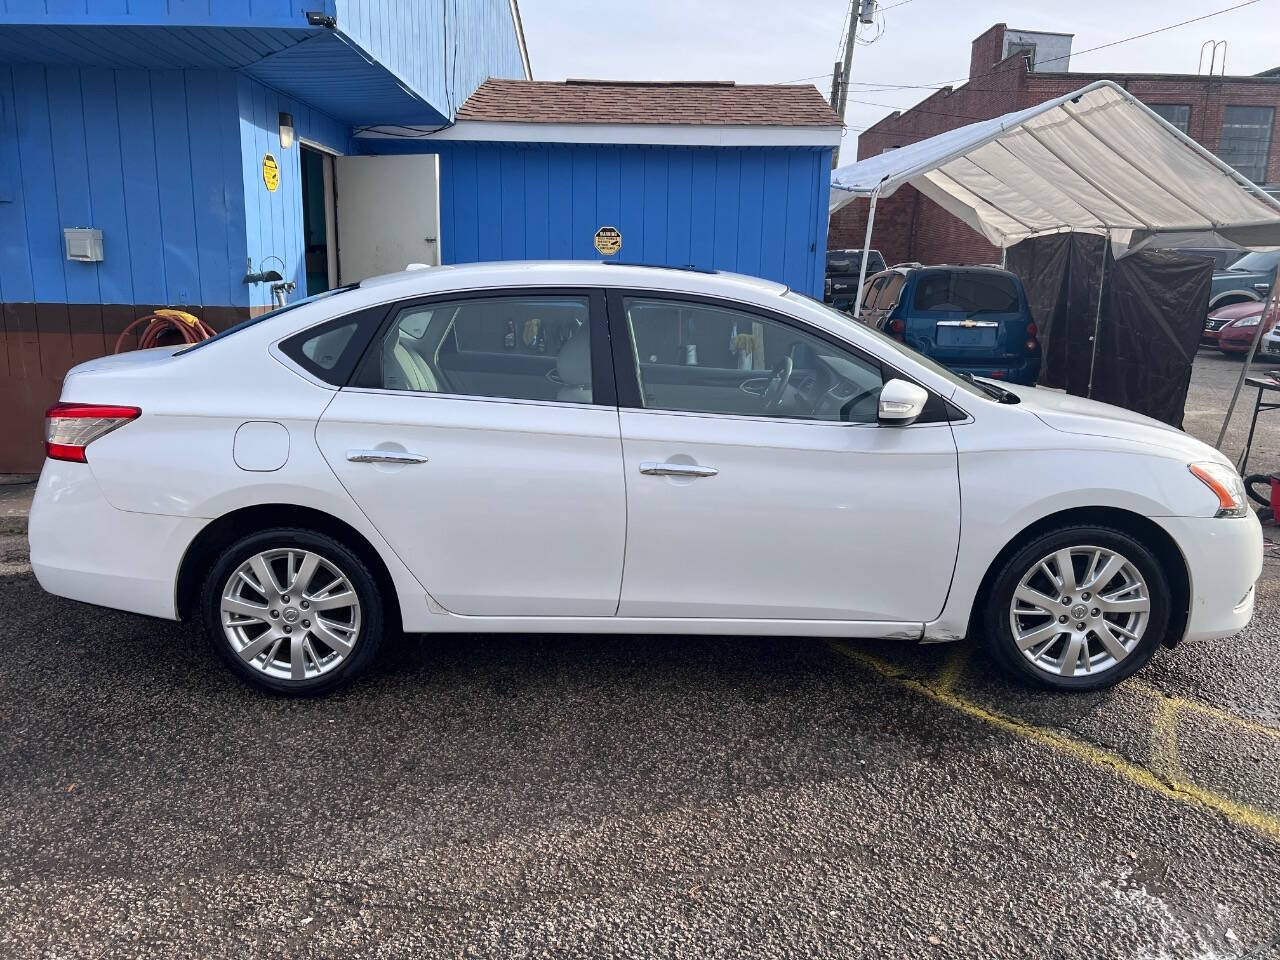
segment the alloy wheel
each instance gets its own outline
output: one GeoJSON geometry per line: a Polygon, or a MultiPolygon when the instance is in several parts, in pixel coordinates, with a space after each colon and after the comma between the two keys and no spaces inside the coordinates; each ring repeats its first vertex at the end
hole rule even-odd
{"type": "Polygon", "coordinates": [[[1036,669],[1056,677],[1095,676],[1116,667],[1139,646],[1150,618],[1151,598],[1147,583],[1135,565],[1118,551],[1087,545],[1062,548],[1038,560],[1021,578],[1010,601],[1009,618],[1013,638],[1019,651],[1036,669]]]}
{"type": "Polygon", "coordinates": [[[222,589],[219,609],[223,631],[233,651],[245,663],[265,675],[282,680],[305,681],[330,673],[348,659],[360,637],[361,602],[350,580],[334,563],[317,553],[300,548],[282,548],[258,552],[235,568],[222,589]]]}

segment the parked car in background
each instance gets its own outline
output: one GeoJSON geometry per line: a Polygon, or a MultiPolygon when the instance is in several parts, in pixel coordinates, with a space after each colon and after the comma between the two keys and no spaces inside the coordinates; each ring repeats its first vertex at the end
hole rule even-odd
{"type": "Polygon", "coordinates": [[[955,371],[1017,383],[1035,384],[1042,363],[1040,345],[1023,286],[1016,275],[1001,268],[948,266],[912,267],[894,267],[874,277],[864,293],[859,319],[955,371]]]}
{"type": "MultiPolygon", "coordinates": [[[[142,349],[74,367],[46,421],[47,456],[28,521],[32,568],[42,587],[59,596],[142,614],[201,622],[214,651],[239,677],[277,694],[324,694],[367,668],[386,633],[570,632],[866,637],[949,642],[975,632],[1014,675],[1054,690],[1096,690],[1130,676],[1163,644],[1233,635],[1249,623],[1262,564],[1262,531],[1230,460],[1180,431],[1128,411],[1055,392],[960,377],[905,346],[779,284],[748,277],[611,264],[506,262],[420,270],[373,280],[249,320],[193,347],[142,349]]],[[[1011,298],[1004,278],[959,272],[915,279],[944,285],[951,300],[1011,298]]],[[[146,669],[150,660],[134,658],[120,670],[146,669]]]]}
{"type": "Polygon", "coordinates": [[[1258,354],[1265,354],[1267,347],[1266,334],[1276,326],[1277,313],[1274,309],[1268,312],[1264,320],[1265,303],[1248,304],[1252,310],[1230,321],[1219,331],[1217,347],[1220,351],[1230,356],[1242,357],[1248,353],[1258,334],[1259,324],[1263,326],[1263,339],[1259,341],[1258,354]]]}
{"type": "Polygon", "coordinates": [[[1201,345],[1216,348],[1219,344],[1220,334],[1224,327],[1236,320],[1247,316],[1260,314],[1264,304],[1260,301],[1245,300],[1223,306],[1211,311],[1207,317],[1200,341],[1201,345]]]}
{"type": "MultiPolygon", "coordinates": [[[[856,299],[858,282],[862,265],[863,249],[828,250],[826,260],[826,274],[824,290],[824,302],[834,304],[837,298],[856,299]]],[[[886,262],[878,250],[872,249],[868,252],[865,277],[870,277],[886,268],[886,262]]]]}
{"type": "Polygon", "coordinates": [[[1261,352],[1274,359],[1280,359],[1280,323],[1272,326],[1269,332],[1265,333],[1259,348],[1261,352]]]}
{"type": "Polygon", "coordinates": [[[1209,302],[1210,311],[1235,303],[1263,300],[1270,291],[1280,257],[1280,251],[1247,253],[1223,270],[1214,271],[1209,302]]]}

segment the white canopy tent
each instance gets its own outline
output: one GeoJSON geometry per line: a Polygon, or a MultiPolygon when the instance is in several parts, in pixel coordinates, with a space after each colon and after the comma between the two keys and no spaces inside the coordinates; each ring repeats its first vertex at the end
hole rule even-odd
{"type": "Polygon", "coordinates": [[[908,183],[1003,249],[1035,236],[1072,230],[1108,236],[1118,257],[1172,234],[1199,236],[1207,246],[1224,240],[1251,249],[1280,249],[1280,203],[1110,80],[1101,80],[1053,101],[960,128],[838,168],[832,173],[829,208],[832,213],[861,196],[870,201],[855,311],[860,308],[877,201],[908,183]]]}

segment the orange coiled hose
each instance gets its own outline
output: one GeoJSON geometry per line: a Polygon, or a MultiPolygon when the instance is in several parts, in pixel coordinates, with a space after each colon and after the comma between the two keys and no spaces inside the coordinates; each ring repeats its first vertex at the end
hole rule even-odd
{"type": "Polygon", "coordinates": [[[166,332],[176,332],[185,343],[191,344],[211,338],[216,333],[208,324],[191,314],[183,311],[168,309],[161,309],[135,320],[122,331],[115,344],[113,353],[125,352],[127,339],[140,327],[138,349],[146,349],[158,345],[159,338],[166,332]]]}

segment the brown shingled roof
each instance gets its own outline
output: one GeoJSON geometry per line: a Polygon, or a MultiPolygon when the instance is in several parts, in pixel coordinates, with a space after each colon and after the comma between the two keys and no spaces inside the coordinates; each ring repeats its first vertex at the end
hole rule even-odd
{"type": "Polygon", "coordinates": [[[580,79],[557,82],[488,78],[458,110],[457,120],[520,123],[595,124],[647,124],[821,127],[840,127],[841,121],[816,88],[810,85],[737,85],[730,83],[589,81],[580,79]]]}

